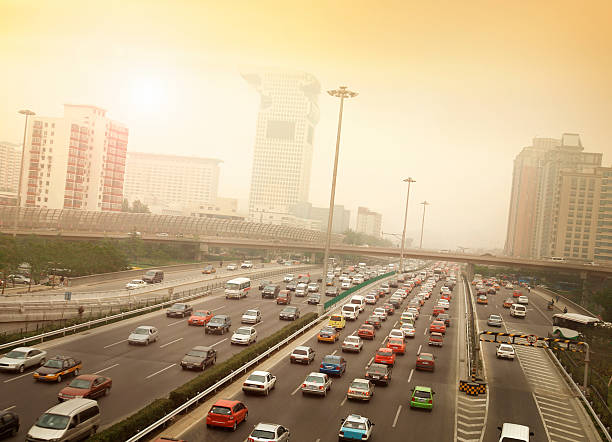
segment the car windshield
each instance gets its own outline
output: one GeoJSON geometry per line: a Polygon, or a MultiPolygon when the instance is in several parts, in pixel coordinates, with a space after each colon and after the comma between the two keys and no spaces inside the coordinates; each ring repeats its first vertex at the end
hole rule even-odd
{"type": "Polygon", "coordinates": [[[500,320],[502,319],[501,316],[495,315],[490,315],[489,319],[494,320],[500,320]]]}
{"type": "Polygon", "coordinates": [[[500,350],[509,351],[513,351],[513,347],[509,345],[502,344],[501,346],[500,344],[500,350]]]}
{"type": "Polygon", "coordinates": [[[354,336],[350,336],[345,339],[345,342],[352,343],[357,343],[359,342],[359,338],[354,336]]]}
{"type": "Polygon", "coordinates": [[[349,388],[354,389],[364,390],[368,390],[369,388],[369,384],[365,382],[361,381],[353,381],[350,386],[349,388]]]}
{"type": "Polygon", "coordinates": [[[144,335],[148,334],[148,329],[146,328],[138,328],[134,330],[133,334],[142,335],[144,335]]]}
{"type": "Polygon", "coordinates": [[[321,329],[320,333],[335,333],[335,329],[331,327],[323,327],[325,328],[321,329]]]}
{"type": "Polygon", "coordinates": [[[196,312],[195,311],[194,316],[202,317],[204,317],[208,316],[208,312],[196,312]]]}
{"type": "Polygon", "coordinates": [[[244,315],[247,316],[255,316],[257,315],[257,311],[255,310],[250,310],[246,311],[244,315]]]}
{"type": "Polygon", "coordinates": [[[390,356],[392,353],[389,351],[385,349],[379,349],[376,354],[382,356],[390,356]]]}
{"type": "Polygon", "coordinates": [[[306,350],[299,349],[295,349],[293,352],[293,354],[298,355],[307,355],[307,354],[306,350]]]}
{"type": "Polygon", "coordinates": [[[210,324],[219,323],[223,323],[224,321],[224,319],[220,317],[213,317],[209,322],[210,324]]]}
{"type": "Polygon", "coordinates": [[[19,359],[25,359],[26,355],[26,352],[18,351],[14,350],[9,352],[5,355],[6,358],[19,359]]]}
{"type": "Polygon", "coordinates": [[[250,329],[240,328],[238,329],[237,329],[235,333],[237,334],[244,335],[249,335],[250,333],[250,329]]]}
{"type": "Polygon", "coordinates": [[[277,288],[276,287],[272,285],[269,285],[265,286],[264,290],[267,291],[273,291],[277,288]]]}
{"type": "Polygon", "coordinates": [[[155,276],[157,272],[155,271],[147,271],[146,274],[148,276],[155,276]]]}
{"type": "Polygon", "coordinates": [[[69,387],[80,389],[89,389],[90,387],[90,381],[88,380],[82,379],[78,379],[78,378],[73,380],[69,383],[69,387]]]}
{"type": "Polygon", "coordinates": [[[340,358],[338,356],[328,355],[323,358],[323,362],[326,363],[333,364],[337,364],[340,362],[340,358]]]}
{"type": "Polygon", "coordinates": [[[69,416],[66,416],[48,413],[43,413],[37,421],[35,425],[41,428],[51,429],[58,430],[65,429],[68,425],[70,418],[69,416]]]}
{"type": "Polygon", "coordinates": [[[198,357],[204,358],[207,354],[207,351],[197,350],[190,350],[187,354],[187,356],[198,357]]]}
{"type": "Polygon", "coordinates": [[[430,392],[426,391],[419,390],[415,390],[413,396],[419,398],[429,399],[431,396],[430,392]]]}
{"type": "Polygon", "coordinates": [[[338,315],[334,315],[330,317],[330,320],[333,321],[341,321],[342,319],[342,317],[338,315]]]}
{"type": "Polygon", "coordinates": [[[263,383],[266,381],[266,377],[262,375],[251,374],[247,379],[247,381],[258,382],[263,383]]]}
{"type": "Polygon", "coordinates": [[[373,315],[368,318],[368,321],[378,322],[379,320],[379,318],[377,316],[373,315]]]}
{"type": "Polygon", "coordinates": [[[287,307],[283,309],[284,312],[289,313],[293,313],[297,311],[297,307],[287,307]]]}
{"type": "Polygon", "coordinates": [[[433,361],[433,355],[427,354],[422,354],[418,357],[422,360],[431,361],[433,361]]]}
{"type": "Polygon", "coordinates": [[[306,378],[305,382],[318,383],[324,383],[324,380],[322,376],[318,376],[310,375],[306,378]]]}
{"type": "Polygon", "coordinates": [[[226,289],[231,290],[237,290],[240,288],[240,284],[236,283],[231,283],[227,282],[225,287],[226,289]]]}
{"type": "Polygon", "coordinates": [[[256,429],[251,433],[251,437],[256,438],[260,438],[264,439],[275,440],[275,433],[271,431],[258,429],[256,429]]]}
{"type": "Polygon", "coordinates": [[[366,428],[365,424],[361,422],[348,421],[348,420],[344,422],[343,426],[344,428],[353,429],[365,430],[366,428]]]}
{"type": "Polygon", "coordinates": [[[217,406],[213,406],[211,409],[210,413],[224,415],[231,415],[231,410],[229,407],[217,406]]]}
{"type": "Polygon", "coordinates": [[[51,368],[62,368],[63,364],[63,361],[55,359],[49,359],[44,365],[44,367],[51,368]]]}
{"type": "MultiPolygon", "coordinates": [[[[389,342],[391,344],[396,345],[400,345],[404,342],[400,339],[390,339],[389,342]]],[[[399,332],[398,334],[400,334],[399,332]]]]}
{"type": "Polygon", "coordinates": [[[180,310],[187,308],[185,304],[174,304],[171,308],[171,309],[180,310]]]}

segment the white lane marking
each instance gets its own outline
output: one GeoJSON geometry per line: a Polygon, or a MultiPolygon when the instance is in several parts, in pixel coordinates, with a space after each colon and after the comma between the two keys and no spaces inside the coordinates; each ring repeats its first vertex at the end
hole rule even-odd
{"type": "Polygon", "coordinates": [[[211,312],[214,311],[221,310],[219,309],[225,308],[225,305],[221,306],[217,308],[210,310],[211,312]]]}
{"type": "Polygon", "coordinates": [[[337,352],[337,348],[336,350],[330,355],[335,355],[337,352]]]}
{"type": "Polygon", "coordinates": [[[16,405],[12,405],[14,406],[11,406],[7,408],[6,408],[2,411],[8,411],[16,407],[16,405]]]}
{"type": "Polygon", "coordinates": [[[104,346],[103,348],[109,348],[115,345],[117,345],[121,343],[129,341],[127,340],[129,339],[125,339],[120,341],[104,346]]]}
{"type": "Polygon", "coordinates": [[[426,327],[424,330],[424,337],[427,333],[428,329],[426,327]]]}
{"type": "Polygon", "coordinates": [[[180,338],[176,339],[165,344],[159,346],[161,347],[158,348],[163,348],[174,343],[182,340],[184,338],[180,338]]]}
{"type": "Polygon", "coordinates": [[[295,395],[301,388],[301,383],[291,394],[291,396],[295,395]]]}
{"type": "Polygon", "coordinates": [[[340,405],[341,406],[343,406],[346,402],[348,398],[346,395],[340,405]]]}
{"type": "Polygon", "coordinates": [[[315,442],[320,442],[321,439],[319,438],[317,438],[315,442]]]}
{"type": "Polygon", "coordinates": [[[213,347],[227,340],[229,338],[224,338],[226,339],[222,339],[222,340],[215,343],[209,346],[212,347],[213,347]]]}
{"type": "Polygon", "coordinates": [[[177,365],[178,364],[174,363],[156,372],[151,374],[151,375],[146,376],[145,379],[148,379],[169,369],[177,365]]]}
{"type": "Polygon", "coordinates": [[[94,372],[94,374],[98,374],[113,368],[119,365],[118,363],[116,364],[115,364],[111,366],[107,367],[96,372],[94,372]]]}
{"type": "Polygon", "coordinates": [[[6,383],[22,378],[26,376],[32,376],[32,373],[27,373],[8,379],[2,382],[6,383]]]}
{"type": "Polygon", "coordinates": [[[419,345],[419,347],[417,351],[417,355],[420,354],[422,346],[423,345],[419,345]]]}
{"type": "Polygon", "coordinates": [[[254,324],[253,327],[255,327],[263,323],[265,321],[261,321],[259,322],[254,324]]]}
{"type": "Polygon", "coordinates": [[[414,369],[411,369],[409,376],[407,380],[408,383],[410,383],[412,377],[414,372],[414,369]]]}
{"type": "Polygon", "coordinates": [[[400,413],[402,408],[402,405],[399,405],[392,425],[392,428],[395,428],[400,413]]]}
{"type": "Polygon", "coordinates": [[[168,327],[181,323],[185,321],[184,317],[183,319],[180,320],[169,324],[167,324],[167,328],[168,327]]]}

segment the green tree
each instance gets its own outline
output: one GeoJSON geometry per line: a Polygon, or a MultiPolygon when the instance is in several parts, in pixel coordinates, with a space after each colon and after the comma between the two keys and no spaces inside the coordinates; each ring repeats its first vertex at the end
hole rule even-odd
{"type": "Polygon", "coordinates": [[[121,211],[123,212],[138,213],[150,213],[150,210],[148,206],[139,200],[136,200],[130,205],[128,200],[125,197],[122,202],[122,206],[121,211]]]}

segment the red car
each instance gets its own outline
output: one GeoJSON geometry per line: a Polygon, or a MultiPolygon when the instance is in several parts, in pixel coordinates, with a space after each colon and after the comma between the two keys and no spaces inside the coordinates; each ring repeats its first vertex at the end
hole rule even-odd
{"type": "Polygon", "coordinates": [[[514,298],[518,298],[518,297],[522,296],[522,292],[518,290],[514,290],[513,292],[513,296],[514,298]]]}
{"type": "Polygon", "coordinates": [[[231,428],[234,432],[236,429],[238,424],[245,421],[248,414],[248,409],[245,404],[239,401],[229,400],[218,400],[211,408],[206,418],[206,424],[209,428],[214,426],[218,427],[231,428]]]}
{"type": "Polygon", "coordinates": [[[388,303],[384,303],[382,307],[385,309],[388,315],[393,315],[395,310],[395,308],[392,304],[388,303]]]}
{"type": "Polygon", "coordinates": [[[432,346],[440,346],[440,348],[443,344],[443,340],[444,338],[442,334],[438,332],[432,332],[429,339],[428,345],[432,346]]]}
{"type": "Polygon", "coordinates": [[[446,326],[444,322],[445,321],[437,321],[437,320],[432,322],[429,329],[430,333],[435,332],[442,333],[440,334],[445,334],[446,330],[446,326]]]}
{"type": "Polygon", "coordinates": [[[423,370],[434,371],[435,367],[435,357],[430,353],[421,353],[417,355],[416,364],[416,370],[423,370]]]}
{"type": "Polygon", "coordinates": [[[209,322],[213,315],[211,311],[205,310],[197,310],[192,314],[188,320],[188,325],[201,326],[205,326],[209,322]]]}
{"type": "Polygon", "coordinates": [[[384,348],[379,348],[375,355],[374,363],[379,363],[394,366],[396,356],[391,348],[382,347],[384,348]]]}
{"type": "Polygon", "coordinates": [[[439,313],[440,314],[445,312],[445,309],[443,307],[439,306],[435,306],[433,310],[432,316],[436,317],[439,313]]]}
{"type": "Polygon", "coordinates": [[[444,299],[449,301],[450,303],[451,298],[451,294],[449,293],[445,293],[441,295],[441,299],[444,299]]]}
{"type": "Polygon", "coordinates": [[[404,340],[399,338],[390,338],[387,343],[387,348],[392,349],[393,353],[400,354],[405,354],[406,346],[404,340]]]}
{"type": "Polygon", "coordinates": [[[375,330],[374,326],[367,324],[363,324],[358,330],[358,336],[364,339],[368,339],[373,340],[375,336],[375,330]]]}
{"type": "Polygon", "coordinates": [[[112,382],[111,378],[93,374],[93,375],[84,374],[75,378],[65,387],[58,393],[58,399],[60,402],[78,397],[92,399],[107,395],[110,391],[112,387],[112,382]]]}

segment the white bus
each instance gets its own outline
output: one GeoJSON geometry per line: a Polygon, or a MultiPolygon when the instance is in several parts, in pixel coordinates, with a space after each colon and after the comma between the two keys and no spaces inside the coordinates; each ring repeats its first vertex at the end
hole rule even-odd
{"type": "Polygon", "coordinates": [[[225,287],[225,295],[226,299],[234,298],[239,299],[243,297],[246,297],[251,287],[251,280],[248,278],[240,277],[227,281],[225,287]]]}

